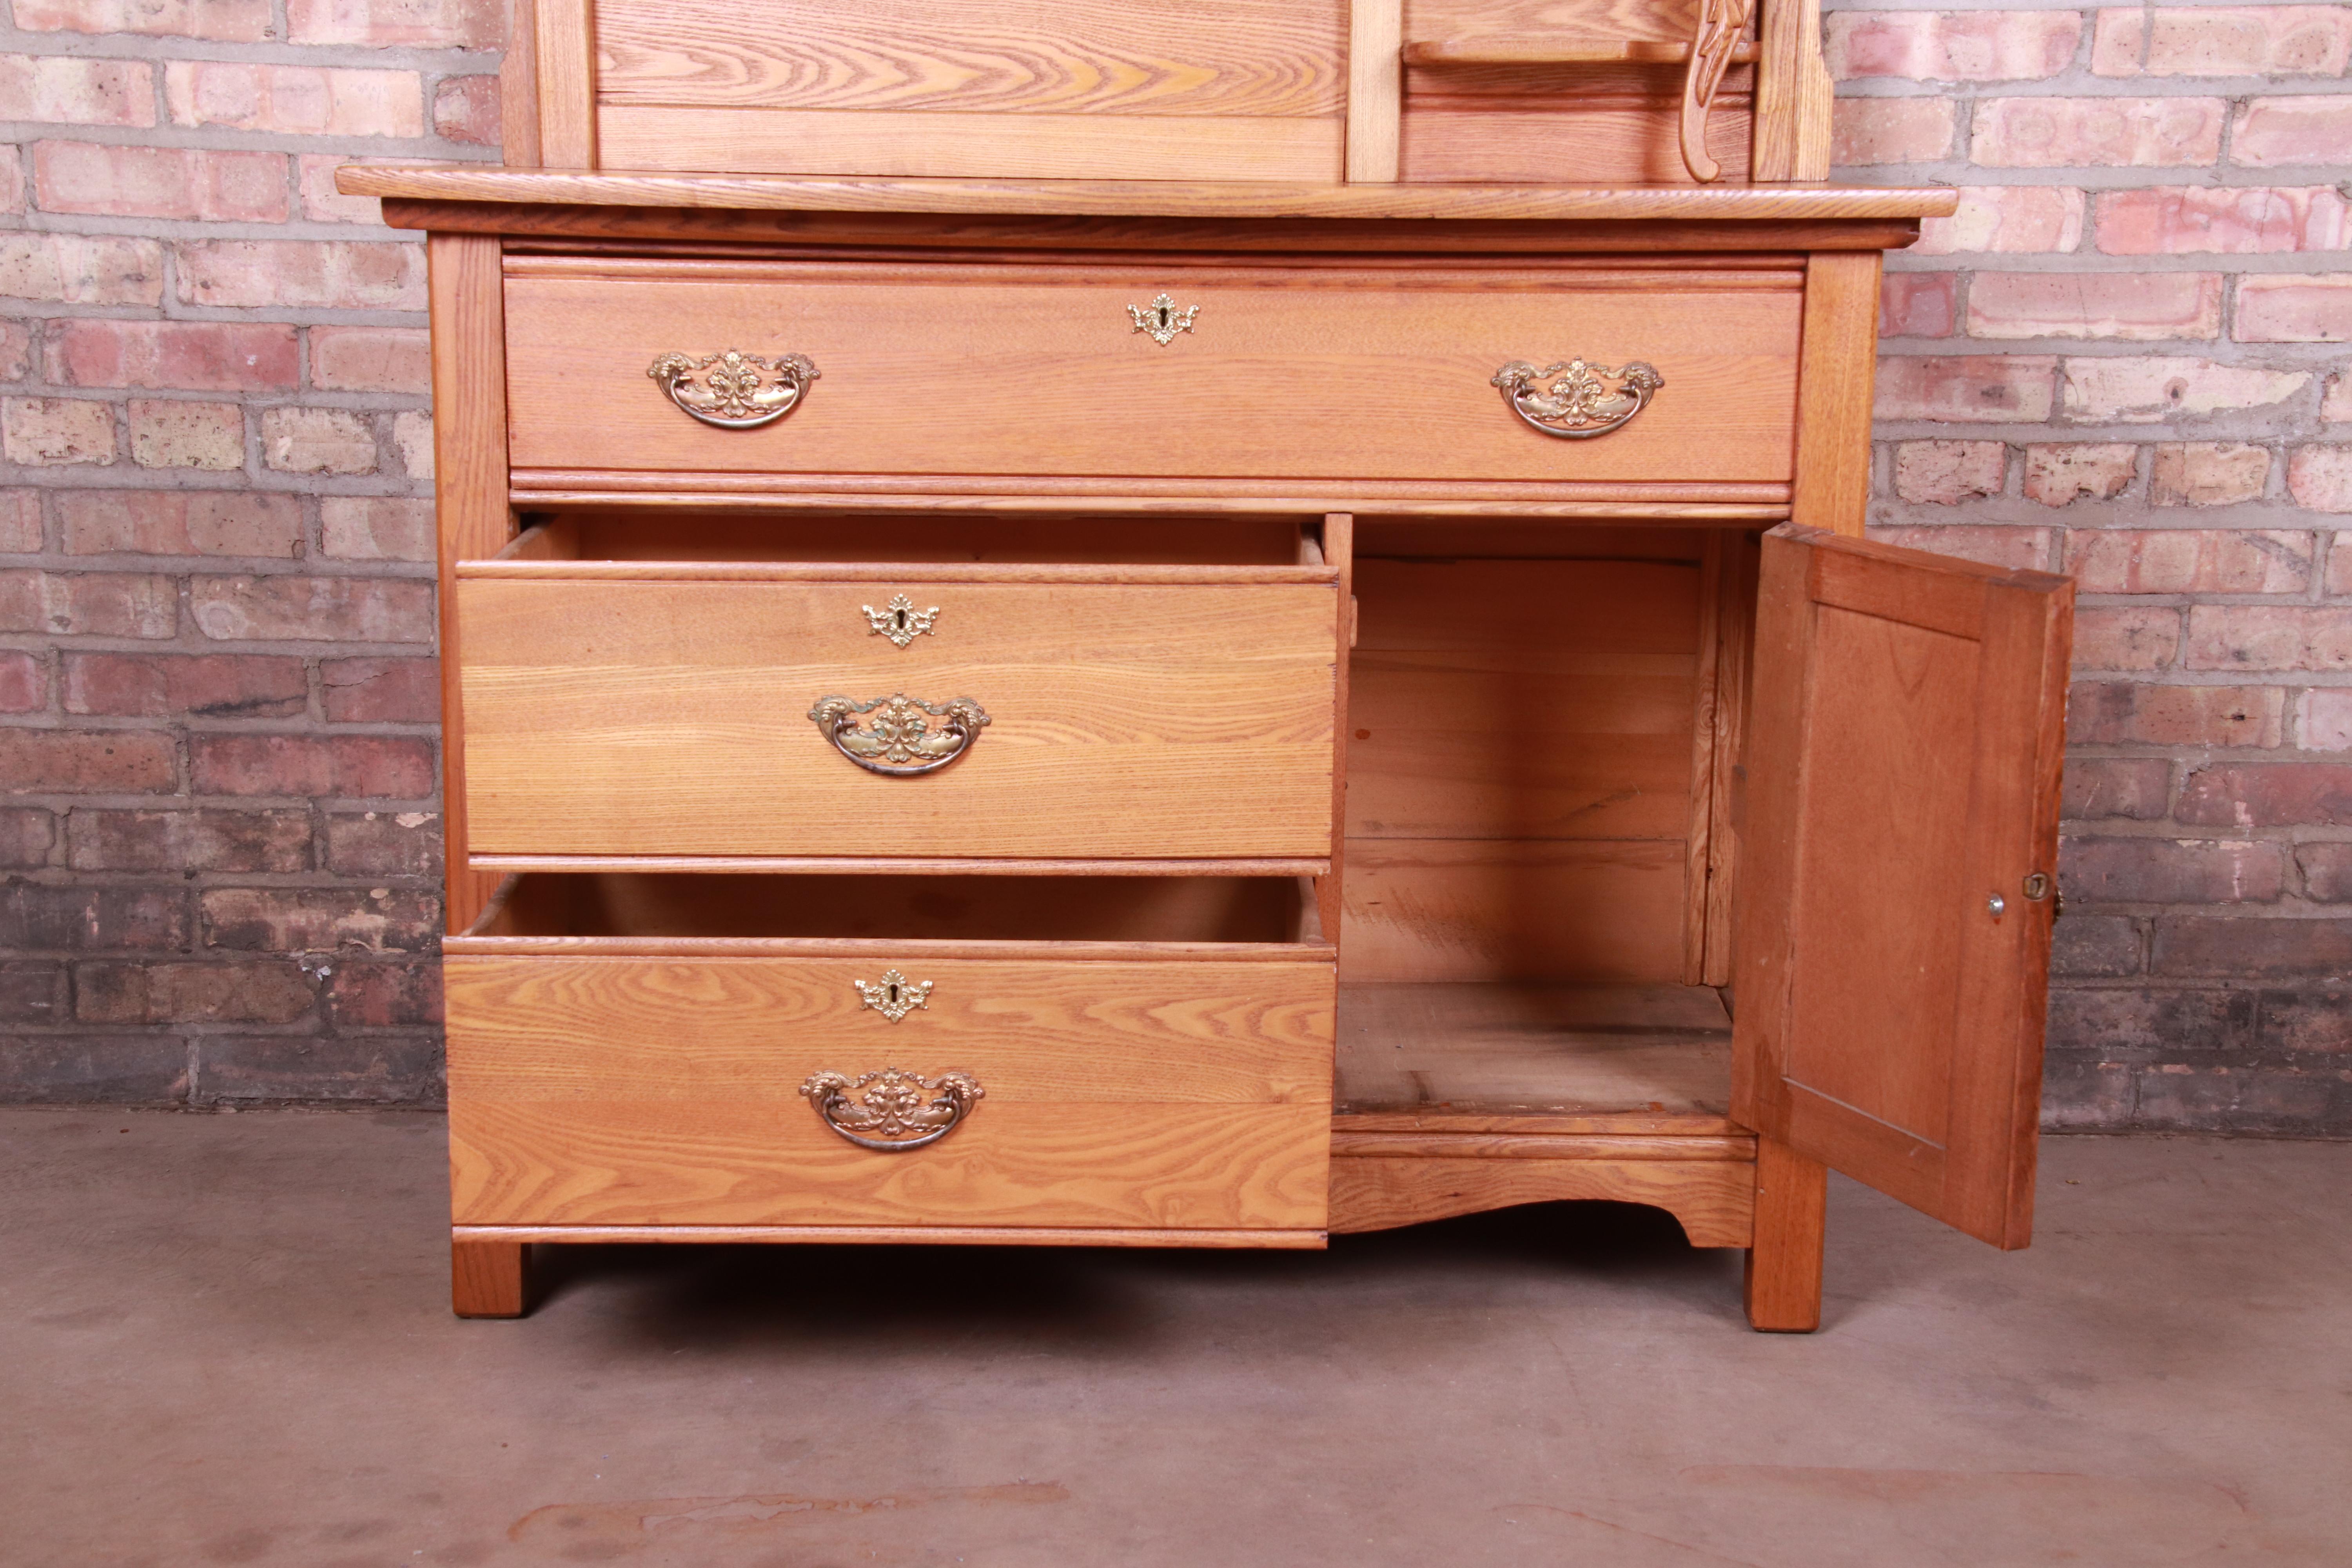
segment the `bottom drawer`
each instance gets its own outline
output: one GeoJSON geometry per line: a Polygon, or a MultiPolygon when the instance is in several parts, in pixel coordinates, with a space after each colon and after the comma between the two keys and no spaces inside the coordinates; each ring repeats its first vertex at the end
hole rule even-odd
{"type": "Polygon", "coordinates": [[[531,879],[480,933],[449,939],[446,989],[454,1221],[459,1226],[972,1227],[1297,1233],[1326,1226],[1335,975],[1332,950],[1307,929],[1295,884],[1240,879],[585,877],[531,879]]]}

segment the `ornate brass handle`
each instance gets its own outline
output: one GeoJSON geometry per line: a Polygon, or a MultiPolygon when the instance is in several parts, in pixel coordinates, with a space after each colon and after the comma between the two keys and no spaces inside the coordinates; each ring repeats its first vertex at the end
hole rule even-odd
{"type": "Polygon", "coordinates": [[[807,715],[837,750],[861,767],[887,776],[909,776],[935,771],[956,760],[972,746],[981,729],[992,722],[989,715],[972,700],[962,697],[942,704],[928,703],[901,693],[860,703],[838,695],[823,697],[807,715]],[[873,712],[869,727],[859,727],[858,717],[873,712]],[[946,721],[935,732],[929,726],[933,717],[946,721]]]}
{"type": "Polygon", "coordinates": [[[839,1072],[821,1071],[812,1075],[800,1088],[824,1123],[849,1142],[870,1151],[909,1152],[937,1142],[964,1120],[986,1092],[972,1076],[956,1070],[941,1074],[935,1082],[892,1067],[853,1079],[839,1072]]]}
{"type": "Polygon", "coordinates": [[[1546,435],[1573,439],[1598,437],[1622,426],[1639,415],[1664,383],[1658,372],[1647,363],[1634,361],[1617,370],[1575,359],[1538,369],[1528,362],[1511,362],[1497,372],[1489,384],[1500,389],[1506,403],[1525,423],[1546,435]]]}
{"type": "Polygon", "coordinates": [[[647,373],[678,408],[698,421],[724,429],[750,429],[771,424],[791,411],[821,373],[808,358],[793,353],[769,359],[730,349],[698,360],[678,353],[664,353],[652,363],[647,373]]]}

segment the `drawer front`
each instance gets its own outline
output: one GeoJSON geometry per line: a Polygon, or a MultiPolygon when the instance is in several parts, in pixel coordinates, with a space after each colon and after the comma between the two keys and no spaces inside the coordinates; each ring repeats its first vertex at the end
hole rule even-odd
{"type": "MultiPolygon", "coordinates": [[[[905,590],[933,624],[900,648],[868,620],[901,590],[890,584],[460,579],[457,588],[469,847],[474,854],[1123,858],[1325,857],[1330,852],[1337,588],[1328,584],[1184,585],[927,584],[905,590]],[[828,696],[863,704],[901,694],[940,708],[968,698],[986,715],[961,752],[928,773],[891,777],[859,765],[809,715],[828,696]]],[[[887,711],[851,716],[854,747],[887,711]]],[[[950,717],[917,714],[935,732],[950,717]]]]}
{"type": "Polygon", "coordinates": [[[1335,967],[1328,961],[898,960],[907,981],[931,989],[896,1023],[866,1003],[856,983],[878,984],[894,960],[454,956],[446,961],[454,1222],[461,1225],[903,1225],[1321,1230],[1326,1218],[1335,967]],[[844,1139],[799,1091],[814,1073],[838,1072],[852,1079],[888,1067],[927,1079],[962,1072],[982,1089],[964,1118],[929,1146],[877,1152],[844,1139]]]}
{"type": "Polygon", "coordinates": [[[684,279],[518,274],[507,287],[511,460],[520,468],[1001,476],[1023,475],[1504,481],[1787,481],[1791,475],[1801,293],[1756,273],[1713,284],[1687,274],[1564,283],[1498,272],[1065,268],[900,268],[885,283],[814,267],[684,279]],[[1578,358],[1616,369],[1636,360],[1654,366],[1664,383],[1641,413],[1605,436],[1574,440],[1544,434],[1512,411],[1493,379],[1513,361],[1544,367],[1578,358]],[[756,429],[717,429],[679,410],[646,372],[659,354],[712,354],[804,355],[819,373],[788,414],[756,429]],[[1129,316],[1164,293],[1197,314],[1162,345],[1129,316]]]}

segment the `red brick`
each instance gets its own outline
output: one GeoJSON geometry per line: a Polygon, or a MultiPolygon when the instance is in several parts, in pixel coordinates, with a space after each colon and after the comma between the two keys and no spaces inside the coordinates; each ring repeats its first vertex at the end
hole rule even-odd
{"type": "Polygon", "coordinates": [[[2263,168],[2336,165],[2343,161],[2346,148],[2352,145],[2352,95],[2313,97],[2255,97],[2246,101],[2237,112],[2231,136],[2231,163],[2238,167],[2263,168]]]}
{"type": "Polygon", "coordinates": [[[423,395],[430,393],[429,336],[425,331],[416,329],[317,326],[310,330],[312,384],[321,390],[404,393],[423,395]]]}
{"type": "Polygon", "coordinates": [[[2023,488],[2026,496],[2047,506],[2063,507],[2081,499],[2112,500],[2123,493],[2135,477],[2138,447],[2130,444],[2057,444],[2030,446],[2026,448],[2023,488]]]}
{"type": "Polygon", "coordinates": [[[289,41],[296,44],[480,49],[497,49],[504,40],[504,13],[497,0],[289,0],[289,41]]]}
{"type": "Polygon", "coordinates": [[[1953,332],[1956,321],[1956,275],[1949,273],[1906,272],[1887,272],[1882,281],[1880,331],[1882,336],[1947,337],[1953,332]]]}
{"type": "Polygon", "coordinates": [[[2272,457],[2266,448],[2243,443],[2174,443],[2157,446],[2152,458],[2149,495],[2150,503],[2156,507],[2227,505],[2261,499],[2267,482],[2272,457]]]}
{"type": "Polygon", "coordinates": [[[0,321],[0,380],[20,381],[31,373],[31,334],[25,322],[14,321],[0,321]]]}
{"type": "Polygon", "coordinates": [[[93,1035],[86,1032],[68,1035],[27,1035],[10,1042],[9,1050],[0,1053],[0,1100],[25,1104],[48,1103],[87,1106],[102,1104],[165,1106],[185,1103],[189,1090],[186,1045],[176,1035],[154,1032],[131,1036],[93,1035]]]}
{"type": "Polygon", "coordinates": [[[0,809],[0,868],[17,869],[34,868],[46,865],[55,835],[53,814],[37,807],[0,809]]]}
{"type": "Polygon", "coordinates": [[[2067,568],[2083,592],[2100,594],[2299,594],[2309,586],[2315,560],[2315,536],[2306,531],[2176,530],[2170,531],[2079,530],[2070,532],[2067,568]]]}
{"type": "Polygon", "coordinates": [[[1824,59],[1836,79],[1888,77],[1927,81],[1984,81],[2046,79],[2063,73],[2073,61],[2083,28],[2080,13],[2062,11],[1864,12],[1838,12],[1825,18],[1824,59]]]}
{"type": "Polygon", "coordinates": [[[163,247],[152,240],[117,237],[58,234],[0,235],[0,296],[41,301],[91,305],[157,305],[162,301],[164,269],[163,247]]]}
{"type": "Polygon", "coordinates": [[[2197,768],[2186,778],[2173,816],[2182,824],[2245,829],[2298,826],[2352,826],[2352,764],[2314,763],[2233,764],[2197,768]]]}
{"type": "Polygon", "coordinates": [[[501,124],[499,79],[493,75],[478,75],[445,79],[437,87],[432,110],[436,134],[453,142],[495,147],[501,143],[501,124]]]}
{"type": "Polygon", "coordinates": [[[1971,159],[1985,167],[2105,167],[2207,166],[2219,162],[2224,100],[2208,98],[2011,98],[1978,100],[1972,117],[1971,159]]]}
{"type": "Polygon", "coordinates": [[[404,471],[413,479],[429,480],[434,478],[434,433],[431,415],[427,412],[408,411],[395,414],[393,424],[393,445],[400,456],[404,471]]]}
{"type": "Polygon", "coordinates": [[[124,34],[191,37],[221,42],[263,42],[271,39],[270,8],[266,0],[13,0],[11,10],[16,26],[26,31],[73,32],[89,35],[124,34]]]}
{"type": "Polygon", "coordinates": [[[69,1013],[65,966],[54,962],[0,962],[0,1025],[49,1025],[64,1021],[69,1013]]]}
{"type": "Polygon", "coordinates": [[[1914,441],[1900,443],[1895,449],[1894,474],[1896,491],[1901,500],[1916,503],[1948,505],[2000,493],[2005,478],[2007,447],[1999,441],[1914,441]]]}
{"type": "Polygon", "coordinates": [[[190,962],[138,963],[106,962],[75,965],[76,1017],[81,1022],[115,1024],[289,1023],[310,1013],[313,994],[310,983],[298,965],[283,960],[245,963],[190,962]]]}
{"type": "Polygon", "coordinates": [[[2352,381],[2342,372],[2330,374],[2324,385],[2321,416],[2324,421],[2337,423],[2352,421],[2352,381]]]}
{"type": "Polygon", "coordinates": [[[10,397],[0,407],[0,447],[10,462],[26,466],[106,465],[114,462],[117,451],[113,407],[109,404],[67,399],[10,397]]]}
{"type": "Polygon", "coordinates": [[[2339,608],[2201,605],[2191,608],[2187,668],[2204,669],[2282,669],[2335,671],[2352,669],[2352,619],[2339,608]]]}
{"type": "Polygon", "coordinates": [[[2219,274],[2031,273],[1978,272],[1971,280],[1967,310],[1967,331],[1979,338],[2070,338],[2150,341],[2219,337],[2223,282],[2219,274]]]}
{"type": "Polygon", "coordinates": [[[424,812],[371,812],[331,815],[326,817],[326,863],[333,871],[353,875],[431,876],[441,871],[443,848],[439,816],[424,812]]]}
{"type": "Polygon", "coordinates": [[[2078,744],[2138,744],[2161,746],[2275,748],[2283,744],[2284,692],[2276,689],[2254,687],[2184,687],[2092,680],[2076,682],[2070,697],[2067,718],[2069,741],[2078,744]]]}
{"type": "MultiPolygon", "coordinates": [[[[2352,842],[2306,843],[2296,847],[2295,859],[2304,882],[2305,896],[2315,901],[2338,903],[2352,902],[2352,842]]],[[[2352,1045],[2352,996],[2336,998],[2340,1011],[2336,1019],[2334,1048],[2341,1049],[2352,1045]]]]}
{"type": "Polygon", "coordinates": [[[2053,932],[2053,973],[2057,975],[2115,977],[2136,973],[2139,968],[2141,943],[2137,921],[2127,917],[2093,915],[2069,911],[2068,918],[2056,923],[2053,932]]]}
{"type": "Polygon", "coordinates": [[[0,489],[0,552],[30,553],[42,549],[41,490],[27,489],[0,489]]]}
{"type": "Polygon", "coordinates": [[[2344,249],[2352,232],[2346,198],[2332,187],[2190,187],[2171,186],[2103,192],[2096,197],[2097,249],[2109,255],[2254,254],[2344,249]]]}
{"type": "Polygon", "coordinates": [[[2352,752],[2352,688],[2323,688],[2304,691],[2299,707],[2297,722],[2298,746],[2305,751],[2352,752]]]}
{"type": "Polygon", "coordinates": [[[2084,607],[2075,612],[2074,658],[2077,668],[2108,671],[2149,671],[2169,667],[2177,653],[2180,637],[2180,612],[2170,607],[2084,607]]]}
{"type": "Polygon", "coordinates": [[[2100,76],[2217,77],[2343,74],[2352,37],[2352,17],[2342,5],[2307,5],[2116,9],[2099,12],[2093,70],[2100,76]]]}
{"type": "Polygon", "coordinates": [[[437,939],[439,900],[430,894],[397,889],[234,888],[209,890],[199,897],[207,946],[228,950],[274,952],[328,951],[349,948],[374,951],[425,950],[437,939]]]}
{"type": "Polygon", "coordinates": [[[133,553],[290,558],[299,554],[302,531],[299,502],[294,497],[235,491],[76,489],[56,492],[65,552],[73,554],[133,553]]]}
{"type": "Polygon", "coordinates": [[[1910,248],[1913,255],[1944,255],[1964,253],[2070,252],[2079,247],[2084,228],[2084,196],[2079,189],[2033,185],[1962,186],[1958,209],[1951,217],[1925,219],[1920,241],[1910,248]]]}
{"type": "Polygon", "coordinates": [[[2152,956],[2152,970],[2164,974],[2216,975],[2233,979],[2352,973],[2352,921],[2223,918],[2175,916],[2158,921],[2152,956]]]}
{"type": "Polygon", "coordinates": [[[68,863],[77,870],[132,871],[213,871],[292,873],[310,869],[310,826],[308,808],[247,811],[95,809],[77,806],[68,816],[68,863]]]}
{"type": "Polygon", "coordinates": [[[438,1106],[446,1101],[442,1051],[437,1035],[344,1037],[329,1042],[285,1033],[254,1037],[211,1035],[200,1037],[197,1098],[201,1103],[228,1105],[366,1103],[379,1105],[438,1106]]]}
{"type": "Polygon", "coordinates": [[[2352,1018],[2352,990],[2302,992],[2266,991],[2261,994],[2261,1029],[2263,1045],[2274,1049],[2342,1051],[2352,1048],[2352,1028],[2347,1026],[2347,1018],[2352,1018]]]}
{"type": "Polygon", "coordinates": [[[1835,100],[1832,118],[1832,161],[1838,167],[1941,161],[1949,155],[1954,138],[1955,109],[1952,99],[1939,96],[1907,98],[1847,98],[1835,100]]]}
{"type": "Polygon", "coordinates": [[[40,205],[51,212],[103,216],[266,223],[284,222],[289,212],[286,158],[282,153],[100,144],[45,140],[34,147],[35,183],[40,205]]]}
{"type": "Polygon", "coordinates": [[[312,135],[416,137],[425,134],[421,78],[410,71],[352,69],[208,61],[172,61],[165,68],[165,100],[173,124],[312,135]]]}
{"type": "Polygon", "coordinates": [[[320,668],[327,719],[338,722],[435,722],[440,718],[438,662],[431,658],[324,659],[320,668]]]}
{"type": "Polygon", "coordinates": [[[47,700],[47,672],[46,664],[31,653],[0,649],[0,712],[21,713],[45,709],[47,700]]]}
{"type": "Polygon", "coordinates": [[[173,247],[179,265],[178,296],[184,303],[224,307],[422,310],[425,307],[425,268],[423,247],[411,243],[287,240],[183,242],[173,247]]]}
{"type": "Polygon", "coordinates": [[[320,502],[322,552],[331,558],[430,562],[436,557],[434,507],[432,501],[399,497],[326,497],[320,502]]]}
{"type": "Polygon", "coordinates": [[[170,737],[149,731],[71,731],[8,728],[0,730],[0,789],[12,793],[72,793],[148,794],[168,792],[174,787],[177,768],[170,737]]]}
{"type": "Polygon", "coordinates": [[[61,573],[14,570],[0,572],[0,630],[48,635],[170,638],[177,632],[177,595],[170,577],[82,572],[61,573]]]}
{"type": "Polygon", "coordinates": [[[442,991],[439,967],[432,963],[347,962],[336,964],[327,984],[330,1016],[338,1027],[379,1027],[439,1024],[442,1020],[442,991]]]}
{"type": "Polygon", "coordinates": [[[2328,342],[2352,341],[2352,277],[2288,276],[2245,277],[2240,279],[2231,337],[2240,342],[2328,342]]]}
{"type": "Polygon", "coordinates": [[[2327,595],[2339,597],[2352,595],[2352,534],[2337,533],[2330,536],[2332,542],[2329,552],[2325,590],[2327,595]]]}
{"type": "Polygon", "coordinates": [[[2221,904],[2275,901],[2284,894],[2286,858],[2283,845],[2267,841],[2180,841],[2151,837],[2062,839],[2059,879],[2066,897],[2091,902],[2221,904]]]}
{"type": "Polygon", "coordinates": [[[245,462],[244,409],[237,404],[133,399],[127,405],[133,461],[142,467],[163,468],[182,468],[221,472],[236,471],[245,462]]]}
{"type": "Polygon", "coordinates": [[[2069,758],[2064,769],[2063,816],[2076,820],[2116,819],[2160,820],[2168,815],[2171,763],[2164,758],[2069,758]]]}
{"type": "Polygon", "coordinates": [[[2050,418],[2053,405],[2052,377],[2057,361],[2047,356],[1991,356],[1940,357],[1891,355],[1881,358],[1877,382],[1876,412],[1881,419],[1968,423],[2043,423],[2050,418]]]}
{"type": "Polygon", "coordinates": [[[2298,505],[2330,513],[2352,512],[2352,446],[2306,446],[2296,448],[2290,458],[2287,479],[2289,492],[2298,505]]]}
{"type": "Polygon", "coordinates": [[[345,165],[404,162],[396,159],[366,159],[340,154],[299,154],[297,158],[298,180],[304,216],[313,221],[354,224],[379,225],[382,221],[380,199],[373,197],[343,195],[334,188],[334,172],[345,165]]]}
{"type": "Polygon", "coordinates": [[[364,416],[341,408],[278,408],[264,410],[261,433],[264,460],[271,469],[289,473],[356,475],[375,472],[379,462],[375,434],[364,416]]]}
{"type": "Polygon", "coordinates": [[[67,652],[62,689],[65,710],[71,713],[144,717],[249,718],[298,716],[307,710],[308,674],[299,658],[236,655],[178,655],[67,652]]]}
{"type": "Polygon", "coordinates": [[[2246,992],[2070,988],[2052,996],[2051,1037],[2066,1048],[2096,1050],[2105,1053],[2160,1049],[2171,1052],[2221,1049],[2242,1043],[2251,1036],[2255,998],[2246,992]]]}
{"type": "Polygon", "coordinates": [[[295,329],[271,323],[215,321],[152,321],[88,319],[54,322],[46,355],[47,378],[56,384],[83,387],[127,387],[214,391],[288,391],[299,384],[299,358],[295,329]]]}
{"type": "Polygon", "coordinates": [[[2046,569],[2050,563],[2052,531],[2046,529],[1993,526],[1972,523],[1918,526],[1874,526],[1867,531],[1870,538],[1890,544],[2013,568],[2046,569]]]}
{"type": "Polygon", "coordinates": [[[433,637],[433,584],[417,580],[272,575],[196,577],[191,582],[190,601],[196,624],[205,636],[216,640],[291,639],[338,642],[429,643],[433,637]]]}
{"type": "Polygon", "coordinates": [[[2271,406],[2289,400],[2310,384],[2310,374],[2222,364],[2189,357],[2070,358],[2063,376],[2064,411],[2071,419],[2094,422],[2147,423],[2271,406]]]}
{"type": "Polygon", "coordinates": [[[422,738],[369,735],[320,736],[234,733],[192,735],[189,742],[194,789],[200,794],[265,795],[421,798],[431,795],[435,780],[433,745],[422,738]]]}
{"type": "Polygon", "coordinates": [[[21,161],[16,158],[0,159],[0,212],[15,215],[24,213],[26,208],[26,183],[21,161]]]}
{"type": "Polygon", "coordinates": [[[176,888],[58,886],[18,882],[0,886],[0,948],[29,952],[54,951],[167,951],[186,948],[190,937],[185,901],[176,888]]]}
{"type": "Polygon", "coordinates": [[[0,55],[0,121],[146,128],[155,125],[152,68],[144,62],[61,55],[0,55]]]}

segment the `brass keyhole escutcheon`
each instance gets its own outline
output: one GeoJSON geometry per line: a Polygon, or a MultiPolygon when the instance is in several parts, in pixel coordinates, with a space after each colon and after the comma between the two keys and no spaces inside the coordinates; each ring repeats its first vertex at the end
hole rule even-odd
{"type": "Polygon", "coordinates": [[[1159,346],[1166,347],[1177,334],[1193,332],[1193,321],[1200,308],[1198,304],[1179,309],[1171,296],[1164,292],[1155,297],[1148,307],[1127,306],[1132,323],[1132,331],[1149,334],[1159,346]]]}
{"type": "Polygon", "coordinates": [[[936,621],[941,611],[938,605],[918,609],[910,598],[902,593],[895,595],[884,606],[860,605],[872,634],[886,637],[901,649],[908,647],[917,637],[933,633],[936,621]]]}
{"type": "Polygon", "coordinates": [[[933,981],[911,982],[900,972],[894,968],[886,971],[879,982],[853,981],[865,1006],[879,1012],[890,1022],[897,1023],[913,1010],[928,1007],[928,1000],[933,989],[933,981]]]}

